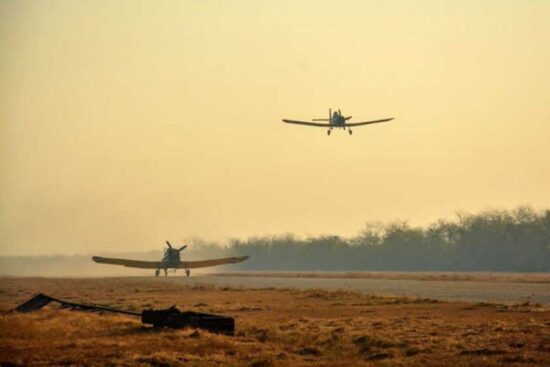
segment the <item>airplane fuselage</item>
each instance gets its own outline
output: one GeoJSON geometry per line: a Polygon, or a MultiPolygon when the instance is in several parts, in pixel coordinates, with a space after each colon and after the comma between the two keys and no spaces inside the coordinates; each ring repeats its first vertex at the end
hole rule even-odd
{"type": "MultiPolygon", "coordinates": [[[[332,112],[329,109],[329,118],[328,120],[329,124],[329,128],[327,132],[329,135],[332,129],[344,129],[344,131],[347,127],[345,122],[351,118],[351,116],[347,117],[343,115],[340,111],[340,110],[332,112]]],[[[348,127],[349,134],[351,135],[352,133],[351,129],[352,128],[348,127]]]]}
{"type": "Polygon", "coordinates": [[[330,124],[331,126],[337,128],[345,128],[346,122],[346,121],[345,117],[341,115],[336,112],[335,111],[331,117],[330,122],[330,124]]]}
{"type": "Polygon", "coordinates": [[[329,132],[334,128],[339,128],[346,129],[346,121],[350,119],[352,117],[350,116],[347,117],[342,114],[340,110],[339,110],[332,112],[330,108],[329,110],[329,114],[328,119],[314,119],[314,121],[327,121],[329,126],[329,132]]]}
{"type": "Polygon", "coordinates": [[[163,259],[161,260],[164,266],[164,269],[173,268],[177,268],[181,261],[179,251],[169,248],[165,250],[165,251],[163,259]]]}

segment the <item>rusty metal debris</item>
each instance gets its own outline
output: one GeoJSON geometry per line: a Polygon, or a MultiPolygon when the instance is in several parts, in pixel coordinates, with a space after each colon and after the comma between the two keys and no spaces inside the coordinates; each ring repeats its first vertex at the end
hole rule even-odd
{"type": "Polygon", "coordinates": [[[27,313],[37,311],[52,302],[59,303],[62,308],[68,308],[73,310],[89,312],[108,312],[119,313],[134,316],[141,316],[142,323],[152,325],[156,328],[183,328],[187,327],[204,329],[214,333],[233,335],[235,326],[233,318],[224,316],[197,312],[189,311],[181,311],[175,306],[165,309],[156,310],[152,309],[143,310],[141,313],[111,308],[102,306],[79,304],[62,300],[43,294],[39,294],[16,307],[14,310],[23,313],[27,313]]]}
{"type": "Polygon", "coordinates": [[[53,298],[43,294],[39,294],[34,297],[16,307],[14,310],[18,312],[25,313],[32,312],[40,309],[55,300],[53,298]]]}
{"type": "Polygon", "coordinates": [[[202,313],[190,311],[181,311],[173,305],[171,308],[160,310],[143,310],[141,314],[141,321],[145,324],[151,324],[155,327],[181,328],[188,327],[205,329],[215,333],[229,334],[233,336],[234,330],[234,318],[218,315],[202,313]]]}
{"type": "Polygon", "coordinates": [[[96,312],[101,312],[105,311],[110,312],[125,314],[135,316],[140,316],[140,313],[116,309],[100,306],[79,304],[58,299],[41,293],[32,298],[20,305],[15,308],[15,311],[25,313],[36,311],[44,307],[48,304],[52,302],[59,303],[62,308],[68,308],[74,310],[96,312]]]}

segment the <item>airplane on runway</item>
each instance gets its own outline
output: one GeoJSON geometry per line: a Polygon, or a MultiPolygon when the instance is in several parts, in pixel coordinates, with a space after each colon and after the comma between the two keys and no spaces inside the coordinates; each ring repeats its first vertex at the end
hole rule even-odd
{"type": "Polygon", "coordinates": [[[188,278],[190,275],[190,269],[214,266],[228,264],[232,264],[244,261],[250,256],[233,257],[196,261],[182,261],[180,258],[180,252],[188,246],[186,244],[178,249],[173,248],[169,241],[166,241],[167,247],[164,252],[164,258],[160,261],[147,261],[111,258],[93,256],[92,260],[97,263],[126,266],[127,267],[147,269],[155,269],[155,276],[159,277],[162,268],[166,277],[169,269],[174,269],[174,273],[178,269],[185,269],[185,273],[188,278]]]}
{"type": "Polygon", "coordinates": [[[328,118],[329,119],[314,119],[311,121],[325,121],[329,123],[320,123],[285,119],[281,120],[286,123],[320,127],[328,127],[327,135],[330,135],[332,128],[341,128],[345,130],[347,128],[350,135],[352,135],[351,127],[385,122],[393,120],[393,118],[388,118],[384,119],[361,122],[348,123],[347,121],[353,117],[351,116],[344,116],[340,110],[334,111],[333,114],[330,108],[328,118]]]}

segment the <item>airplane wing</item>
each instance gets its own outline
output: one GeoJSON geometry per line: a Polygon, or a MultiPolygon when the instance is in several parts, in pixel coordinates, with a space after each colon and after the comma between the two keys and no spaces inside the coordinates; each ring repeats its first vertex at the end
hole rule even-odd
{"type": "Polygon", "coordinates": [[[312,122],[308,122],[292,120],[284,119],[282,121],[286,123],[296,124],[303,125],[313,126],[322,127],[329,127],[332,125],[328,124],[318,123],[312,122]]]}
{"type": "Polygon", "coordinates": [[[358,126],[372,124],[376,123],[380,123],[390,121],[394,119],[395,118],[389,118],[385,119],[377,120],[363,122],[349,123],[344,124],[351,127],[356,126],[358,126]]]}
{"type": "Polygon", "coordinates": [[[232,257],[216,259],[196,261],[182,261],[178,266],[178,268],[182,268],[189,269],[207,267],[228,264],[232,264],[244,261],[250,257],[248,256],[242,256],[240,257],[232,257]]]}
{"type": "Polygon", "coordinates": [[[135,268],[152,269],[160,269],[164,267],[162,261],[145,261],[124,259],[112,258],[108,258],[96,256],[92,256],[92,260],[98,263],[106,264],[119,265],[135,268]]]}

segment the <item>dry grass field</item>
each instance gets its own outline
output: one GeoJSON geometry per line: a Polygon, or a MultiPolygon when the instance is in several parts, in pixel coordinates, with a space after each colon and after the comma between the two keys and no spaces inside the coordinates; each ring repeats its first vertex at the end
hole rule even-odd
{"type": "Polygon", "coordinates": [[[0,278],[0,366],[252,366],[256,367],[279,366],[550,366],[550,311],[548,307],[535,304],[508,305],[453,302],[364,295],[350,292],[307,291],[266,289],[258,290],[218,288],[187,285],[160,278],[49,279],[45,278],[0,278]],[[236,319],[236,336],[222,336],[194,330],[156,330],[142,327],[138,318],[106,313],[102,315],[57,309],[54,305],[31,314],[17,314],[8,311],[39,291],[63,299],[86,303],[93,303],[132,310],[154,307],[161,308],[176,304],[182,309],[217,313],[232,316],[236,319]]]}

